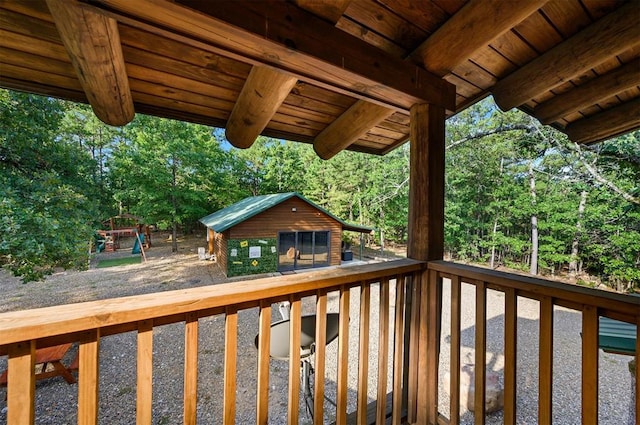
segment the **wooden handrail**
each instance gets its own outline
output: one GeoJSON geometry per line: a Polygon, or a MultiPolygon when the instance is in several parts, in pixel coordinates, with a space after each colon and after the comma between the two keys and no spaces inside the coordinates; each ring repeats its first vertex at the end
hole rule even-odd
{"type": "Polygon", "coordinates": [[[432,261],[427,264],[429,269],[439,272],[443,277],[459,276],[467,283],[480,282],[486,282],[488,289],[496,289],[502,291],[506,288],[514,288],[519,294],[526,294],[526,297],[539,300],[546,296],[554,298],[555,304],[579,310],[581,305],[590,305],[601,309],[601,315],[610,315],[615,319],[634,323],[640,309],[640,297],[634,297],[618,293],[579,286],[511,273],[502,272],[468,265],[443,261],[432,261]]]}
{"type": "Polygon", "coordinates": [[[258,304],[262,299],[285,299],[291,294],[310,295],[321,289],[334,288],[341,285],[357,286],[361,281],[376,280],[391,274],[409,274],[424,267],[424,262],[408,259],[318,271],[299,274],[274,277],[157,293],[41,308],[0,314],[0,355],[6,355],[6,346],[13,343],[87,331],[98,328],[104,328],[163,317],[176,316],[174,322],[184,321],[183,315],[187,313],[225,307],[234,304],[253,303],[258,304]]]}

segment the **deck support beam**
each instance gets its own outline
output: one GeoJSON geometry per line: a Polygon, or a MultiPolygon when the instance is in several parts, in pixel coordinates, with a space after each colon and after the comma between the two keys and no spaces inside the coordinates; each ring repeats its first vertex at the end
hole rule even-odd
{"type": "MultiPolygon", "coordinates": [[[[425,261],[443,259],[444,243],[444,169],[445,139],[445,110],[435,105],[417,104],[411,108],[410,140],[411,146],[410,166],[409,235],[407,257],[425,261]]],[[[414,338],[410,343],[410,359],[418,358],[417,362],[410,362],[405,369],[411,377],[414,373],[418,378],[417,387],[412,389],[414,393],[409,393],[409,422],[414,423],[436,423],[437,409],[438,367],[440,332],[440,314],[442,307],[442,292],[435,275],[425,271],[418,273],[412,284],[417,287],[407,293],[414,294],[414,300],[407,299],[407,317],[412,317],[407,332],[414,338]],[[413,309],[419,314],[411,314],[413,309]]]]}

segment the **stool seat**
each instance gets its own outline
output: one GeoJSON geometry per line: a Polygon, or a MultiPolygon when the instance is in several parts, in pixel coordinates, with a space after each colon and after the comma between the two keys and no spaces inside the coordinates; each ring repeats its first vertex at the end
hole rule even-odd
{"type": "MultiPolygon", "coordinates": [[[[284,360],[289,360],[290,319],[274,322],[271,326],[270,347],[270,356],[275,359],[284,360]]],[[[315,343],[316,321],[316,315],[307,315],[301,317],[300,354],[301,358],[305,358],[313,354],[315,343]]],[[[331,342],[338,336],[339,324],[339,313],[328,313],[326,323],[326,342],[327,346],[331,342]]],[[[257,335],[254,342],[256,347],[258,347],[259,335],[257,335]]]]}

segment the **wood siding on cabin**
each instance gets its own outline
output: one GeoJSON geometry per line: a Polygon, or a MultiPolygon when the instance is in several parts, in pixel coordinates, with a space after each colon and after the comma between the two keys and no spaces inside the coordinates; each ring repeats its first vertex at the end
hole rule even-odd
{"type": "Polygon", "coordinates": [[[216,261],[226,275],[227,269],[227,260],[228,262],[227,253],[227,242],[229,233],[229,229],[226,232],[220,233],[215,232],[215,247],[216,261]]]}
{"type": "Polygon", "coordinates": [[[250,238],[267,238],[278,237],[278,232],[309,231],[330,231],[330,265],[341,265],[341,246],[342,226],[339,222],[300,199],[293,197],[237,225],[225,232],[225,238],[235,239],[250,238]],[[296,209],[295,213],[292,208],[296,209]]]}

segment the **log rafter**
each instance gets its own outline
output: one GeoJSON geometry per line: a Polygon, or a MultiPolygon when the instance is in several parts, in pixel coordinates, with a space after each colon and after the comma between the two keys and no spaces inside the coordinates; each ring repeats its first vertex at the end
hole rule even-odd
{"type": "Polygon", "coordinates": [[[543,6],[549,0],[527,0],[518,2],[517,7],[513,3],[500,0],[471,0],[457,13],[421,44],[411,55],[414,60],[436,75],[441,76],[449,74],[455,67],[471,57],[474,52],[487,45],[535,12],[543,6]],[[453,38],[451,34],[457,34],[453,38]]]}
{"type": "Polygon", "coordinates": [[[572,141],[579,143],[594,143],[614,136],[623,134],[640,126],[640,97],[618,106],[604,111],[572,123],[566,127],[566,133],[572,141]]]}
{"type": "Polygon", "coordinates": [[[637,22],[637,6],[634,2],[630,2],[558,45],[498,82],[492,90],[495,101],[502,110],[507,110],[522,105],[528,101],[578,76],[587,72],[599,64],[627,50],[640,45],[640,27],[637,22]]]}
{"type": "Polygon", "coordinates": [[[363,136],[367,131],[394,113],[394,110],[372,103],[362,101],[358,101],[326,128],[315,138],[313,146],[317,154],[323,159],[330,159],[342,150],[349,146],[359,138],[363,136]]]}
{"type": "Polygon", "coordinates": [[[63,43],[68,53],[81,85],[94,112],[98,118],[107,124],[117,126],[126,124],[133,119],[135,112],[124,61],[118,28],[116,21],[86,8],[76,1],[54,0],[46,0],[63,43]]]}
{"type": "Polygon", "coordinates": [[[632,61],[608,73],[589,81],[584,84],[574,88],[567,92],[556,96],[545,102],[537,106],[534,111],[534,115],[544,124],[549,124],[563,117],[599,102],[633,87],[640,85],[640,58],[637,58],[632,61]]]}
{"type": "Polygon", "coordinates": [[[297,78],[266,67],[254,66],[251,71],[235,104],[226,126],[226,138],[234,146],[240,148],[249,148],[256,139],[260,135],[297,82],[297,78]]]}

